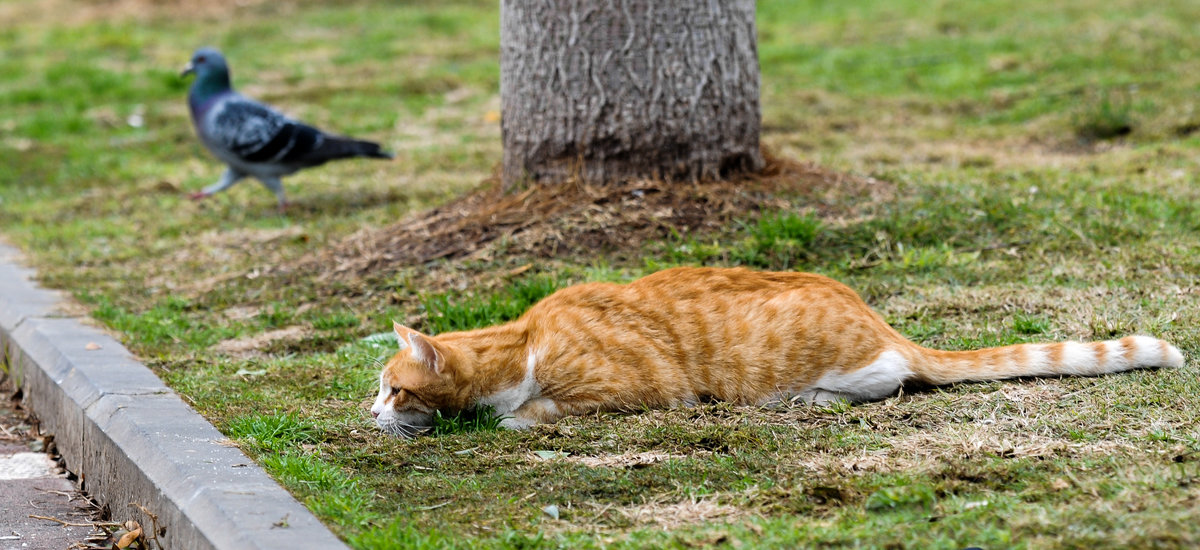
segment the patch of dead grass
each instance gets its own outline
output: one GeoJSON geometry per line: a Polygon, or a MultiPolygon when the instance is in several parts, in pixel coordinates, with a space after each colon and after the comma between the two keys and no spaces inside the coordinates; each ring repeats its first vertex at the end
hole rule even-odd
{"type": "MultiPolygon", "coordinates": [[[[856,406],[849,414],[851,423],[865,421],[882,434],[891,433],[883,442],[884,448],[853,450],[833,453],[803,451],[796,458],[798,465],[810,471],[834,477],[864,473],[918,472],[934,472],[950,464],[990,457],[1010,459],[1129,455],[1143,453],[1145,449],[1127,438],[1118,436],[1088,441],[1073,441],[1048,427],[1059,422],[1058,412],[1044,410],[1045,403],[1062,403],[1091,390],[1072,390],[1068,384],[1045,378],[1027,383],[1007,382],[997,391],[956,395],[946,411],[923,395],[908,396],[879,403],[856,406]],[[906,406],[920,406],[914,417],[903,412],[906,406]]],[[[1087,411],[1072,407],[1071,414],[1087,415],[1087,411]]]]}
{"type": "Polygon", "coordinates": [[[719,504],[715,498],[693,498],[675,502],[652,502],[637,506],[619,508],[615,510],[637,525],[656,525],[668,531],[677,529],[684,526],[702,523],[721,522],[727,523],[744,517],[749,514],[740,508],[719,504]]]}
{"type": "Polygon", "coordinates": [[[581,464],[591,468],[639,468],[648,466],[668,460],[687,458],[683,455],[651,451],[635,453],[631,452],[593,456],[576,456],[566,457],[567,461],[581,464]]]}
{"type": "Polygon", "coordinates": [[[224,310],[222,313],[225,318],[234,321],[241,321],[251,319],[259,315],[262,311],[262,307],[252,306],[234,306],[224,310]]]}
{"type": "Polygon", "coordinates": [[[940,469],[946,464],[983,456],[992,456],[1010,459],[1079,457],[1084,456],[1110,456],[1123,453],[1133,455],[1145,450],[1128,441],[1106,440],[1091,442],[1071,442],[1064,439],[992,426],[953,425],[934,432],[924,432],[908,435],[892,442],[890,448],[862,453],[854,456],[836,457],[822,465],[824,471],[837,470],[852,473],[868,472],[883,473],[906,471],[928,472],[940,469]]]}
{"type": "Polygon", "coordinates": [[[299,325],[291,326],[250,336],[222,341],[214,345],[211,349],[215,352],[234,357],[241,358],[261,356],[263,349],[276,342],[285,341],[298,341],[311,334],[311,328],[299,325]]]}

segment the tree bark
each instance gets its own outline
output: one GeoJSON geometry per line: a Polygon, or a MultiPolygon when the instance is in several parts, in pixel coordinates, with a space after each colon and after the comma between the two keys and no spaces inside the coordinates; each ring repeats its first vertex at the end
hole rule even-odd
{"type": "Polygon", "coordinates": [[[674,180],[714,179],[761,169],[759,83],[754,0],[501,0],[501,88],[504,159],[503,180],[506,189],[527,182],[555,182],[574,176],[589,182],[602,183],[647,177],[674,180]]]}

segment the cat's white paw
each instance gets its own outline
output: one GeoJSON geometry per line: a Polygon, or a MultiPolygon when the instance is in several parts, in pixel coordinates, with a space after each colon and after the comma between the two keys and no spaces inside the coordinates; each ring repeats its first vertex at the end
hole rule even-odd
{"type": "Polygon", "coordinates": [[[525,430],[535,424],[533,420],[525,418],[507,417],[500,421],[499,426],[507,429],[518,430],[525,430]]]}

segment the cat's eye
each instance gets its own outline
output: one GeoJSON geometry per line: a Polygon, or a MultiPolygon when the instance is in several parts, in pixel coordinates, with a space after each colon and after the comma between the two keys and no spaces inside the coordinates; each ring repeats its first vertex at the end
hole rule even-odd
{"type": "Polygon", "coordinates": [[[403,389],[398,387],[392,387],[391,395],[393,396],[397,396],[399,394],[403,391],[403,389]]]}

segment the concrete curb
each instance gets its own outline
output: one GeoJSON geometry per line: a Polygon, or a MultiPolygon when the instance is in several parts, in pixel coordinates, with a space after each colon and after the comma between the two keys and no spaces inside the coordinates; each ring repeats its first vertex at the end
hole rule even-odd
{"type": "Polygon", "coordinates": [[[18,266],[19,251],[0,242],[0,356],[7,357],[16,384],[22,389],[26,407],[38,417],[43,432],[51,433],[69,471],[79,477],[84,491],[109,509],[114,520],[136,519],[149,531],[154,523],[137,505],[158,516],[160,546],[165,548],[210,549],[347,548],[322,523],[162,382],[119,343],[101,331],[63,313],[61,296],[31,283],[33,271],[18,266]]]}

